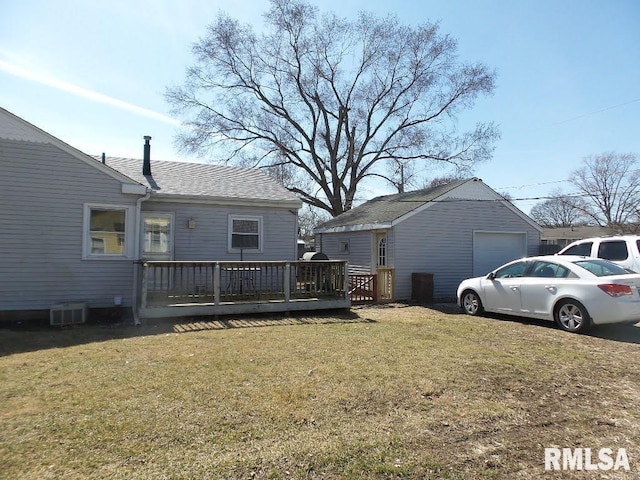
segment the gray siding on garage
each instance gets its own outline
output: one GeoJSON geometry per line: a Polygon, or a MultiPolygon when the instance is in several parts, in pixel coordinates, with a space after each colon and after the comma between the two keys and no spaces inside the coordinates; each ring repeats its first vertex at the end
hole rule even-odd
{"type": "Polygon", "coordinates": [[[142,212],[174,213],[174,259],[181,261],[233,261],[240,260],[240,253],[228,253],[228,215],[238,215],[261,216],[263,223],[263,253],[243,253],[243,261],[276,261],[297,260],[297,213],[287,208],[263,207],[225,206],[198,204],[172,203],[161,201],[149,201],[142,204],[142,212]],[[187,225],[190,218],[195,219],[196,227],[190,230],[187,225]]]}
{"type": "MultiPolygon", "coordinates": [[[[365,268],[372,272],[375,272],[375,266],[371,267],[372,261],[372,232],[368,231],[361,231],[357,232],[349,232],[330,234],[319,234],[320,246],[317,250],[323,252],[332,260],[343,260],[348,261],[350,266],[359,268],[365,268]],[[344,253],[340,252],[340,243],[343,241],[349,241],[349,253],[344,253]]],[[[316,242],[319,242],[317,237],[316,242]]]]}
{"type": "Polygon", "coordinates": [[[112,306],[114,296],[123,296],[126,306],[131,304],[133,262],[129,261],[82,260],[83,206],[88,203],[134,206],[137,196],[121,194],[121,182],[50,144],[0,140],[0,224],[2,228],[0,235],[0,310],[24,310],[47,309],[54,303],[85,301],[92,307],[112,306]]]}
{"type": "Polygon", "coordinates": [[[474,230],[505,232],[527,232],[527,255],[536,255],[541,233],[531,224],[503,204],[497,202],[477,201],[463,201],[465,202],[435,203],[428,208],[398,223],[394,228],[394,241],[395,293],[396,299],[409,299],[411,295],[411,273],[415,272],[434,273],[434,298],[439,299],[450,299],[455,298],[456,289],[460,281],[473,275],[473,234],[474,230]]]}

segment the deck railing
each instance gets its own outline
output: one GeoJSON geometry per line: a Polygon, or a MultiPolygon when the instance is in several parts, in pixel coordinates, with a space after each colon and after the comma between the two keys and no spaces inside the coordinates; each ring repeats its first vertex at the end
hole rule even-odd
{"type": "Polygon", "coordinates": [[[142,264],[140,308],[141,317],[176,316],[186,314],[242,313],[248,311],[279,311],[324,308],[349,307],[347,263],[340,261],[253,262],[217,262],[147,261],[142,264]],[[297,302],[307,302],[306,306],[292,306],[297,302]]]}
{"type": "Polygon", "coordinates": [[[394,284],[394,269],[386,267],[377,267],[377,277],[378,275],[377,284],[378,290],[377,301],[381,303],[393,301],[395,297],[394,284]]]}
{"type": "Polygon", "coordinates": [[[363,273],[353,274],[350,273],[349,278],[349,294],[352,304],[376,303],[378,294],[377,285],[377,274],[361,274],[363,273]]]}

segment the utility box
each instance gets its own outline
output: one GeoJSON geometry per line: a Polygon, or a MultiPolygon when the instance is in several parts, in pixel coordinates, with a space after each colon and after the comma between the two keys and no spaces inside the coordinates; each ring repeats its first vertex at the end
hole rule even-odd
{"type": "Polygon", "coordinates": [[[60,326],[86,323],[87,311],[86,303],[66,303],[62,304],[52,305],[50,309],[50,325],[55,326],[60,326]]]}
{"type": "Polygon", "coordinates": [[[411,283],[412,287],[411,300],[420,303],[433,303],[433,293],[434,289],[433,284],[433,273],[412,273],[412,281],[411,283]]]}

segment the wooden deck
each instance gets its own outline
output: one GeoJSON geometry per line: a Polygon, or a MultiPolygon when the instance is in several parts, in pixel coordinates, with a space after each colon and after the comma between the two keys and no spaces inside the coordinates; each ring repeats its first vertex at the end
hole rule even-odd
{"type": "Polygon", "coordinates": [[[351,303],[349,298],[347,264],[341,261],[254,262],[211,262],[149,261],[142,264],[140,303],[138,312],[141,319],[271,312],[350,308],[351,303]]]}

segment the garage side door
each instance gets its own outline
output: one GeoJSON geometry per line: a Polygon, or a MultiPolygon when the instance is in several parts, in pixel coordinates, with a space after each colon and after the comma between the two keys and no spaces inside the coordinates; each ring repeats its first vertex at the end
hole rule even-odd
{"type": "Polygon", "coordinates": [[[496,232],[474,232],[473,237],[473,276],[483,276],[503,264],[509,261],[526,256],[526,233],[496,232]]]}

